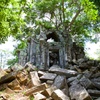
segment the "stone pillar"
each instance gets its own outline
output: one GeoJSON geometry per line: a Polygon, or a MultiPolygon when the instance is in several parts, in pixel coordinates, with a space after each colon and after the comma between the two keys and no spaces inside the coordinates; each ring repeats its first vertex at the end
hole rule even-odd
{"type": "Polygon", "coordinates": [[[65,66],[65,47],[63,46],[61,46],[59,50],[59,59],[60,65],[63,69],[65,66]]]}

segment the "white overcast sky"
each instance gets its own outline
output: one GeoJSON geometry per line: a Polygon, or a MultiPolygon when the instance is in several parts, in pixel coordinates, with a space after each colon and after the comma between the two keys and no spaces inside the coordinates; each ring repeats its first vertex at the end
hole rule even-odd
{"type": "Polygon", "coordinates": [[[12,52],[14,49],[14,45],[16,45],[16,41],[15,40],[14,42],[12,37],[10,37],[7,39],[9,40],[4,43],[6,44],[1,44],[0,46],[0,50],[6,50],[12,52]]]}
{"type": "Polygon", "coordinates": [[[88,42],[86,44],[87,52],[89,55],[91,57],[95,59],[99,58],[98,57],[98,55],[96,53],[99,48],[100,50],[100,42],[96,43],[92,43],[88,42]]]}

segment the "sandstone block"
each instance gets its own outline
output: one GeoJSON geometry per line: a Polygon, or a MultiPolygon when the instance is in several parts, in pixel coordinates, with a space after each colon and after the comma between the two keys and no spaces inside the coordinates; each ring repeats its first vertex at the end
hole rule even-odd
{"type": "Polygon", "coordinates": [[[51,96],[54,100],[70,100],[68,96],[67,96],[59,89],[58,89],[54,91],[51,96]]]}
{"type": "Polygon", "coordinates": [[[16,72],[12,72],[8,74],[7,74],[0,78],[0,84],[5,83],[11,82],[11,81],[15,79],[16,75],[16,72]]]}
{"type": "Polygon", "coordinates": [[[1,91],[7,88],[7,83],[5,84],[1,84],[0,87],[0,91],[1,91]]]}
{"type": "Polygon", "coordinates": [[[39,77],[37,71],[32,71],[34,72],[30,72],[31,79],[33,87],[34,86],[39,86],[41,82],[40,83],[39,77]]]}
{"type": "Polygon", "coordinates": [[[38,94],[34,95],[34,100],[46,100],[46,97],[40,93],[36,93],[38,94]]]}
{"type": "Polygon", "coordinates": [[[52,87],[54,86],[51,87],[46,89],[41,92],[41,94],[42,94],[48,98],[49,97],[50,97],[53,92],[56,88],[57,87],[52,87]]]}
{"type": "Polygon", "coordinates": [[[16,79],[14,80],[8,84],[8,87],[13,90],[21,90],[20,84],[18,80],[16,79]]]}
{"type": "Polygon", "coordinates": [[[24,95],[28,96],[32,94],[33,93],[41,91],[46,89],[47,87],[46,83],[44,83],[38,86],[33,87],[25,91],[24,95]]]}
{"type": "Polygon", "coordinates": [[[0,68],[0,78],[6,75],[7,74],[5,70],[4,72],[4,70],[0,68]]]}
{"type": "Polygon", "coordinates": [[[46,73],[42,71],[38,71],[39,78],[40,77],[44,75],[46,73]]]}

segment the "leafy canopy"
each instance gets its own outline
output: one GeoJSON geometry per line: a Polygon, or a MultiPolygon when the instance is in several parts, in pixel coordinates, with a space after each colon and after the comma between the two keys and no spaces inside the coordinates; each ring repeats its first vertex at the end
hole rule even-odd
{"type": "Polygon", "coordinates": [[[13,35],[16,39],[23,40],[31,36],[34,36],[34,34],[39,34],[41,26],[43,30],[51,30],[51,29],[59,31],[59,34],[61,34],[67,39],[69,34],[70,35],[71,35],[72,40],[78,42],[83,42],[86,38],[91,39],[91,37],[95,31],[100,31],[100,28],[98,28],[99,23],[98,25],[97,19],[99,19],[97,7],[95,6],[93,2],[90,2],[90,0],[2,0],[4,1],[0,1],[0,30],[0,40],[1,42],[5,40],[9,35],[13,35]]]}

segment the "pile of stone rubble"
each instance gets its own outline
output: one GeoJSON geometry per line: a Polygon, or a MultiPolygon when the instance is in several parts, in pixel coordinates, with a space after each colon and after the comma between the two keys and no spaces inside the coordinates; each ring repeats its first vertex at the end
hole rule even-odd
{"type": "Polygon", "coordinates": [[[38,69],[34,66],[29,63],[27,63],[23,68],[21,65],[17,64],[10,68],[5,70],[0,69],[0,100],[100,100],[100,64],[99,62],[86,59],[79,59],[79,60],[75,62],[75,61],[68,62],[66,68],[61,68],[57,65],[55,65],[51,66],[48,70],[40,70],[38,69]]]}

